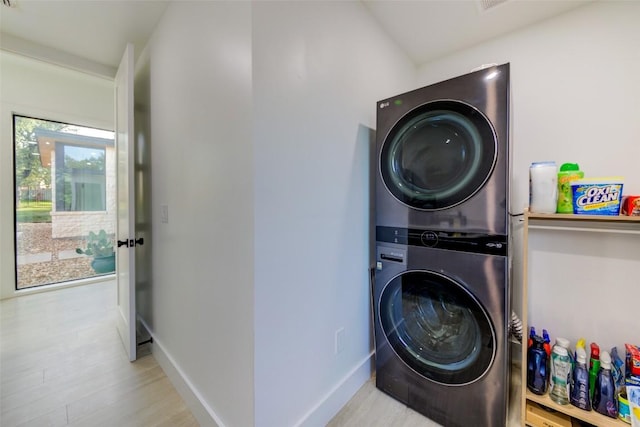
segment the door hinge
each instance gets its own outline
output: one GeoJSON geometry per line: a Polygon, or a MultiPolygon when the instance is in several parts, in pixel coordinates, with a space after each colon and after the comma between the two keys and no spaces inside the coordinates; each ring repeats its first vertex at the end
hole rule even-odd
{"type": "Polygon", "coordinates": [[[139,342],[138,341],[137,346],[141,346],[146,344],[153,343],[153,337],[150,337],[150,338],[144,341],[139,342]]]}

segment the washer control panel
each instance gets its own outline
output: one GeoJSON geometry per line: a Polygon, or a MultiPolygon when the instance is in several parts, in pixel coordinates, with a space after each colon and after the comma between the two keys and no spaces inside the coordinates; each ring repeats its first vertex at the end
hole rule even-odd
{"type": "Polygon", "coordinates": [[[491,254],[507,256],[508,240],[507,235],[490,235],[486,234],[462,232],[449,230],[425,230],[409,228],[385,227],[379,225],[376,229],[376,241],[392,243],[411,246],[418,246],[458,251],[491,254]]]}

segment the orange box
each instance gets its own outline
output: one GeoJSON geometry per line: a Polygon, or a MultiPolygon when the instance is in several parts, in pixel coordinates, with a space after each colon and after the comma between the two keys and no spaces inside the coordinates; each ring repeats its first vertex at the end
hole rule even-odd
{"type": "Polygon", "coordinates": [[[533,427],[572,427],[572,420],[568,415],[560,413],[556,411],[552,412],[544,409],[538,404],[531,402],[527,402],[526,407],[526,423],[533,427]]]}
{"type": "Polygon", "coordinates": [[[629,195],[623,197],[622,201],[621,212],[622,215],[635,216],[640,216],[640,196],[636,195],[629,195]]]}

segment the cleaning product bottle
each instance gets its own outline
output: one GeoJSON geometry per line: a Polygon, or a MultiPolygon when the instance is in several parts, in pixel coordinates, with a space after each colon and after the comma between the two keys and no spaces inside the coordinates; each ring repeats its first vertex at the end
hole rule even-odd
{"type": "Polygon", "coordinates": [[[542,337],[544,342],[543,347],[547,354],[547,371],[549,374],[549,378],[551,378],[551,355],[552,351],[550,343],[550,337],[547,330],[543,329],[542,337]]]}
{"type": "Polygon", "coordinates": [[[590,346],[591,349],[589,365],[589,382],[590,398],[593,399],[594,390],[597,374],[599,370],[600,364],[600,351],[599,346],[595,343],[591,343],[590,346]]]}
{"type": "Polygon", "coordinates": [[[547,353],[548,357],[550,358],[552,350],[550,343],[550,337],[546,329],[543,329],[543,338],[544,342],[543,347],[547,353]]]}
{"type": "Polygon", "coordinates": [[[557,178],[557,186],[558,190],[557,195],[557,213],[567,213],[571,214],[574,213],[573,206],[573,196],[572,192],[571,181],[584,178],[584,172],[580,171],[577,163],[565,163],[560,166],[557,178]]]}
{"type": "Polygon", "coordinates": [[[599,413],[616,419],[618,412],[615,394],[615,387],[613,377],[611,373],[611,359],[609,353],[604,350],[600,356],[600,366],[595,383],[593,402],[593,409],[599,413]]]}
{"type": "Polygon", "coordinates": [[[547,366],[547,354],[543,347],[544,341],[541,337],[534,335],[532,345],[527,352],[527,386],[533,393],[541,395],[545,394],[547,390],[548,375],[547,366]]]}
{"type": "MultiPolygon", "coordinates": [[[[577,349],[582,349],[587,355],[586,346],[586,340],[583,338],[581,338],[576,342],[575,349],[572,355],[572,373],[573,375],[573,370],[575,367],[577,356],[577,349]]],[[[588,380],[587,382],[587,390],[588,388],[588,380]]],[[[587,369],[587,374],[588,372],[588,367],[587,369]]]]}
{"type": "Polygon", "coordinates": [[[527,348],[530,348],[533,344],[533,340],[536,334],[535,328],[532,326],[531,325],[529,336],[527,348]]]}
{"type": "Polygon", "coordinates": [[[550,389],[550,396],[553,401],[561,405],[565,405],[569,403],[569,385],[571,369],[571,358],[569,354],[569,341],[563,338],[557,338],[552,350],[551,356],[550,389]]]}
{"type": "Polygon", "coordinates": [[[574,356],[574,360],[577,359],[577,350],[580,348],[582,348],[585,352],[586,355],[586,341],[584,338],[580,338],[576,343],[575,347],[574,356]]]}
{"type": "Polygon", "coordinates": [[[580,347],[576,344],[576,359],[573,371],[570,394],[570,403],[579,408],[587,411],[591,411],[591,403],[589,393],[589,374],[586,365],[586,351],[584,347],[580,347]]]}

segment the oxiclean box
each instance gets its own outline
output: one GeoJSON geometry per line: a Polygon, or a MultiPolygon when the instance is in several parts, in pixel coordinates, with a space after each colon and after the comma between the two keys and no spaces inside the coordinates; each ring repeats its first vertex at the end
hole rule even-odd
{"type": "Polygon", "coordinates": [[[576,180],[571,182],[573,199],[574,214],[603,215],[607,215],[616,216],[620,214],[621,200],[623,185],[623,177],[611,177],[609,178],[593,178],[576,180]]]}

